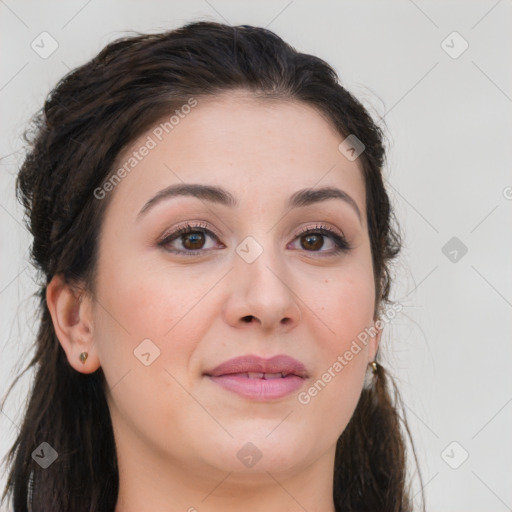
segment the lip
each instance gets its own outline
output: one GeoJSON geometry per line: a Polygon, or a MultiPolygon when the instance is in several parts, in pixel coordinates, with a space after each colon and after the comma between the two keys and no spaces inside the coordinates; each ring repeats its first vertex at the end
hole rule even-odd
{"type": "Polygon", "coordinates": [[[259,401],[266,401],[281,398],[299,389],[304,383],[308,376],[305,366],[294,358],[284,355],[278,355],[268,359],[253,355],[246,355],[228,360],[213,369],[204,373],[211,381],[232,392],[236,393],[244,397],[259,401]],[[281,377],[274,375],[268,378],[250,378],[248,373],[272,374],[282,373],[281,377]]]}

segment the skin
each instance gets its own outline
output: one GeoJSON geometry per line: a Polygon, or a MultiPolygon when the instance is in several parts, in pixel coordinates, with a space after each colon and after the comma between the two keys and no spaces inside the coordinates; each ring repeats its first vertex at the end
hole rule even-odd
{"type": "MultiPolygon", "coordinates": [[[[350,161],[337,149],[343,138],[319,112],[301,102],[259,100],[247,93],[232,93],[201,101],[113,190],[100,233],[95,295],[81,293],[56,275],[48,287],[47,298],[58,338],[73,369],[88,374],[102,367],[110,389],[108,396],[119,460],[120,488],[116,512],[149,511],[333,511],[332,486],[335,445],[354,411],[361,392],[368,363],[375,358],[381,331],[307,404],[300,403],[295,392],[281,399],[260,403],[227,391],[209,380],[202,373],[233,357],[250,353],[266,357],[284,353],[301,361],[310,373],[300,391],[307,390],[348,349],[359,333],[374,325],[375,288],[366,216],[365,189],[359,160],[350,161]],[[234,208],[187,196],[169,198],[154,205],[137,219],[144,204],[164,187],[182,182],[215,185],[228,189],[240,203],[234,208]],[[297,189],[336,186],[351,196],[360,208],[361,221],[350,204],[333,198],[310,206],[286,210],[285,203],[297,189]],[[301,228],[314,228],[318,223],[342,232],[352,247],[348,252],[331,253],[336,243],[326,235],[309,247],[306,236],[296,236],[301,228]],[[179,237],[164,248],[158,242],[185,222],[206,224],[219,238],[204,235],[203,245],[179,237]],[[248,264],[235,250],[247,236],[252,236],[264,250],[254,262],[248,264]],[[143,339],[151,339],[161,354],[147,367],[133,353],[143,339]],[[236,454],[249,441],[261,452],[261,459],[248,469],[236,454]],[[169,248],[185,250],[204,247],[198,256],[174,255],[169,248]],[[78,358],[83,350],[90,355],[84,365],[78,358]]],[[[119,156],[120,163],[144,143],[151,129],[119,156]]]]}

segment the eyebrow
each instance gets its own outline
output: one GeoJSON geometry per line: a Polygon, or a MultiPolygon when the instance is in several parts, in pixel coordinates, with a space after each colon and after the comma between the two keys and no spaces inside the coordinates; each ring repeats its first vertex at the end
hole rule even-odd
{"type": "MultiPolygon", "coordinates": [[[[169,186],[159,192],[146,202],[138,214],[137,219],[158,203],[164,200],[180,196],[191,196],[214,203],[233,208],[239,206],[236,198],[228,191],[220,187],[207,185],[182,183],[169,186]]],[[[362,217],[360,209],[354,199],[348,194],[342,190],[334,187],[324,187],[320,188],[308,188],[297,191],[290,197],[287,203],[287,209],[307,206],[327,200],[332,199],[342,200],[353,208],[357,215],[360,222],[362,222],[362,217]]]]}

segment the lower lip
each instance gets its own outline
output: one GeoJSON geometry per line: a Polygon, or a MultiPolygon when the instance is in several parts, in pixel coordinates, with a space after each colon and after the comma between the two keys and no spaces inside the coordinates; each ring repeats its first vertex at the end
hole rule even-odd
{"type": "Polygon", "coordinates": [[[244,397],[260,401],[266,401],[281,398],[298,390],[304,383],[305,379],[295,375],[290,375],[284,378],[266,379],[249,378],[236,375],[224,375],[220,376],[208,376],[212,381],[228,390],[236,393],[244,397]]]}

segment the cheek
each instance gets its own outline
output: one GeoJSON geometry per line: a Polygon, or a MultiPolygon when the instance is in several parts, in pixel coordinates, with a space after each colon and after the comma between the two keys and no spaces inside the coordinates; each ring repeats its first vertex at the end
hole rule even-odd
{"type": "Polygon", "coordinates": [[[181,386],[189,387],[187,370],[191,356],[202,335],[203,324],[197,319],[201,298],[212,284],[197,280],[196,286],[190,286],[190,277],[187,273],[134,265],[125,258],[114,268],[104,264],[101,285],[98,289],[98,301],[96,305],[95,339],[97,343],[100,362],[109,387],[113,388],[110,405],[122,416],[136,423],[142,418],[147,418],[150,425],[160,421],[168,423],[179,409],[185,410],[191,399],[181,386]],[[164,396],[173,398],[168,400],[161,400],[164,396]]]}
{"type": "Polygon", "coordinates": [[[109,366],[109,361],[116,361],[114,374],[139,366],[140,362],[136,357],[141,343],[144,342],[158,356],[155,360],[158,366],[171,368],[178,366],[185,368],[188,359],[201,337],[201,333],[207,326],[199,320],[204,317],[204,308],[208,307],[209,301],[204,299],[223,275],[206,269],[201,271],[194,267],[174,267],[164,263],[154,262],[150,265],[148,263],[110,252],[106,247],[105,254],[109,254],[108,260],[104,260],[98,274],[98,298],[95,316],[98,320],[95,324],[98,338],[98,347],[103,357],[102,366],[109,366]],[[150,340],[157,348],[153,348],[151,344],[143,340],[150,340]]]}
{"type": "Polygon", "coordinates": [[[317,325],[325,324],[322,328],[323,336],[316,335],[315,340],[317,359],[314,375],[308,387],[298,395],[298,402],[315,426],[310,428],[324,432],[329,440],[336,439],[346,427],[355,409],[361,394],[364,378],[367,369],[368,349],[367,344],[363,341],[365,330],[372,324],[374,292],[373,276],[366,271],[357,272],[353,267],[347,274],[340,274],[336,280],[323,281],[323,292],[316,294],[316,307],[314,311],[321,320],[317,325]],[[325,417],[329,417],[329,425],[325,424],[325,417]]]}
{"type": "Polygon", "coordinates": [[[320,286],[316,287],[312,309],[323,322],[329,333],[328,350],[340,351],[368,327],[372,322],[374,310],[375,288],[371,267],[360,265],[348,265],[335,274],[322,281],[320,286]]]}
{"type": "Polygon", "coordinates": [[[314,305],[311,313],[319,318],[316,324],[321,330],[315,336],[318,358],[318,363],[315,368],[315,378],[320,381],[311,392],[312,397],[323,394],[314,407],[322,407],[334,400],[338,405],[338,411],[342,414],[353,409],[359,396],[367,367],[368,351],[368,329],[372,324],[374,309],[375,288],[371,266],[359,264],[348,265],[328,279],[324,279],[314,296],[314,305]]]}

